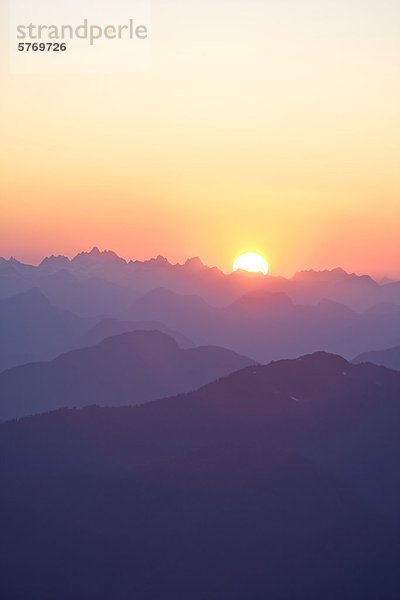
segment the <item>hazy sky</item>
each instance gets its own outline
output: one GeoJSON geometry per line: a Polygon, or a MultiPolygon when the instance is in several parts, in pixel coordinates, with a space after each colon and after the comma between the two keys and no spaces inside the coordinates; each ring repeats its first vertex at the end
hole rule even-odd
{"type": "Polygon", "coordinates": [[[394,0],[153,0],[151,29],[152,69],[141,75],[60,76],[10,75],[8,63],[7,5],[0,0],[2,29],[0,51],[0,155],[0,255],[35,261],[49,253],[71,254],[94,245],[115,250],[126,257],[144,258],[162,253],[174,261],[199,254],[206,263],[228,270],[240,251],[257,250],[266,256],[274,273],[289,274],[301,268],[325,268],[340,265],[349,270],[400,276],[400,2],[394,0]]]}

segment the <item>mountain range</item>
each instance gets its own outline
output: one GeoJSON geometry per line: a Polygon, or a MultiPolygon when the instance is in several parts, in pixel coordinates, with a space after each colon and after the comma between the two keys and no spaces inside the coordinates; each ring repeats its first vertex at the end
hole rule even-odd
{"type": "Polygon", "coordinates": [[[193,342],[177,331],[173,331],[162,323],[153,321],[136,322],[114,318],[89,318],[79,317],[71,312],[53,305],[39,289],[35,288],[0,301],[0,372],[12,367],[40,360],[49,360],[69,350],[77,349],[95,345],[106,338],[123,333],[138,330],[158,330],[172,337],[183,348],[194,346],[193,342]]]}
{"type": "Polygon", "coordinates": [[[361,363],[368,362],[383,366],[400,371],[400,345],[392,348],[384,350],[379,350],[362,353],[353,360],[354,363],[361,363]]]}
{"type": "Polygon", "coordinates": [[[359,313],[341,304],[325,299],[315,304],[295,304],[287,294],[258,290],[249,292],[226,307],[214,307],[198,296],[184,296],[163,288],[157,288],[136,300],[123,317],[133,320],[158,320],[172,329],[178,330],[198,344],[210,343],[229,348],[239,353],[251,356],[263,363],[278,359],[296,356],[321,350],[342,355],[349,359],[371,347],[395,345],[400,338],[400,312],[379,313],[367,312],[359,313]]]}
{"type": "Polygon", "coordinates": [[[77,316],[69,311],[53,306],[40,290],[34,289],[0,301],[0,371],[13,366],[26,363],[35,360],[42,360],[55,356],[61,352],[92,325],[91,321],[77,316]]]}
{"type": "Polygon", "coordinates": [[[158,287],[163,287],[179,294],[193,294],[201,297],[214,306],[226,306],[250,291],[262,289],[271,293],[286,293],[296,303],[314,304],[325,298],[341,303],[357,311],[372,309],[375,304],[400,306],[400,282],[378,282],[367,275],[350,274],[339,268],[329,271],[302,271],[287,279],[282,277],[254,275],[242,272],[226,274],[214,267],[206,267],[199,258],[188,259],[184,264],[172,264],[162,256],[146,261],[126,261],[110,250],[102,252],[96,247],[89,252],[83,252],[71,259],[61,256],[46,257],[38,267],[23,264],[14,259],[0,259],[0,299],[36,287],[40,288],[52,302],[83,316],[97,316],[101,314],[116,315],[126,307],[127,302],[158,287]]]}
{"type": "MultiPolygon", "coordinates": [[[[249,291],[226,306],[213,306],[200,296],[179,294],[167,288],[155,288],[143,295],[126,295],[121,305],[112,300],[117,314],[100,314],[93,306],[99,306],[97,299],[101,294],[98,287],[92,288],[93,298],[85,308],[75,313],[52,301],[37,287],[0,301],[0,370],[39,360],[49,360],[66,351],[92,345],[107,337],[136,329],[157,329],[175,338],[182,347],[198,345],[216,345],[253,358],[262,363],[320,350],[339,354],[350,359],[374,348],[398,346],[400,337],[400,311],[393,304],[379,304],[366,311],[358,312],[342,304],[324,298],[316,304],[298,304],[286,293],[258,289],[249,291]]],[[[81,281],[83,288],[88,280],[81,281]]]]}
{"type": "Polygon", "coordinates": [[[64,407],[79,407],[92,404],[113,406],[138,404],[166,396],[190,391],[227,374],[255,363],[250,359],[221,348],[208,346],[185,349],[180,348],[174,339],[158,331],[134,331],[105,339],[97,345],[63,354],[49,362],[32,363],[7,370],[0,374],[0,420],[7,420],[64,407]]]}
{"type": "Polygon", "coordinates": [[[400,479],[398,467],[400,452],[400,283],[347,273],[341,269],[299,272],[289,279],[238,272],[227,275],[196,258],[174,265],[161,256],[147,261],[126,261],[113,252],[94,249],[72,258],[51,255],[36,267],[0,258],[0,527],[2,538],[0,597],[9,600],[137,598],[141,600],[188,598],[195,600],[265,600],[397,600],[400,596],[398,561],[400,554],[400,479]],[[371,348],[391,348],[371,353],[371,348]]]}
{"type": "Polygon", "coordinates": [[[354,365],[335,355],[318,353],[264,366],[251,365],[193,392],[134,407],[116,408],[87,407],[81,410],[63,410],[0,424],[0,463],[4,492],[1,497],[0,526],[5,547],[3,587],[9,598],[33,598],[108,597],[175,598],[181,594],[194,599],[241,598],[373,600],[397,598],[400,588],[398,574],[400,478],[397,465],[399,453],[400,373],[370,364],[354,365]],[[17,577],[23,564],[24,578],[17,577]]]}

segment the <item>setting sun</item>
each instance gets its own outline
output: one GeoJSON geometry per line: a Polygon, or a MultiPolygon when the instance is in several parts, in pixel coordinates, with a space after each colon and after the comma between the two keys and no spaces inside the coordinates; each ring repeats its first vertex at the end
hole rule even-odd
{"type": "Polygon", "coordinates": [[[254,253],[249,252],[241,255],[235,261],[233,265],[233,270],[235,271],[242,270],[253,273],[261,273],[264,275],[268,275],[269,267],[267,261],[260,254],[254,253]]]}

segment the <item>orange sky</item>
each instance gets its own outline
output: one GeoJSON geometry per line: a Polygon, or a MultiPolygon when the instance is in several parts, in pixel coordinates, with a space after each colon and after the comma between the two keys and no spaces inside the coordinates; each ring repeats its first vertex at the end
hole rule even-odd
{"type": "MultiPolygon", "coordinates": [[[[70,255],[94,245],[113,249],[126,257],[144,258],[163,253],[174,262],[198,254],[206,263],[230,270],[233,259],[242,251],[260,251],[267,257],[273,273],[289,274],[301,268],[342,266],[347,270],[400,277],[399,225],[400,221],[400,6],[397,0],[309,0],[233,1],[154,0],[152,23],[152,69],[145,75],[56,76],[10,75],[7,60],[7,31],[3,26],[0,50],[0,179],[0,254],[35,262],[50,252],[70,255]]],[[[1,22],[7,23],[5,8],[1,5],[1,22]]]]}

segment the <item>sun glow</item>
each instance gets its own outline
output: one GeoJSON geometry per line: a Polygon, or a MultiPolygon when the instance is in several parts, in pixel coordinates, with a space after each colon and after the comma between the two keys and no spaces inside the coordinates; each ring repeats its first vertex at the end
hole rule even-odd
{"type": "Polygon", "coordinates": [[[241,255],[234,261],[233,267],[233,271],[243,270],[252,273],[262,273],[263,275],[267,275],[269,271],[269,266],[266,260],[260,254],[254,253],[249,252],[241,255]]]}

